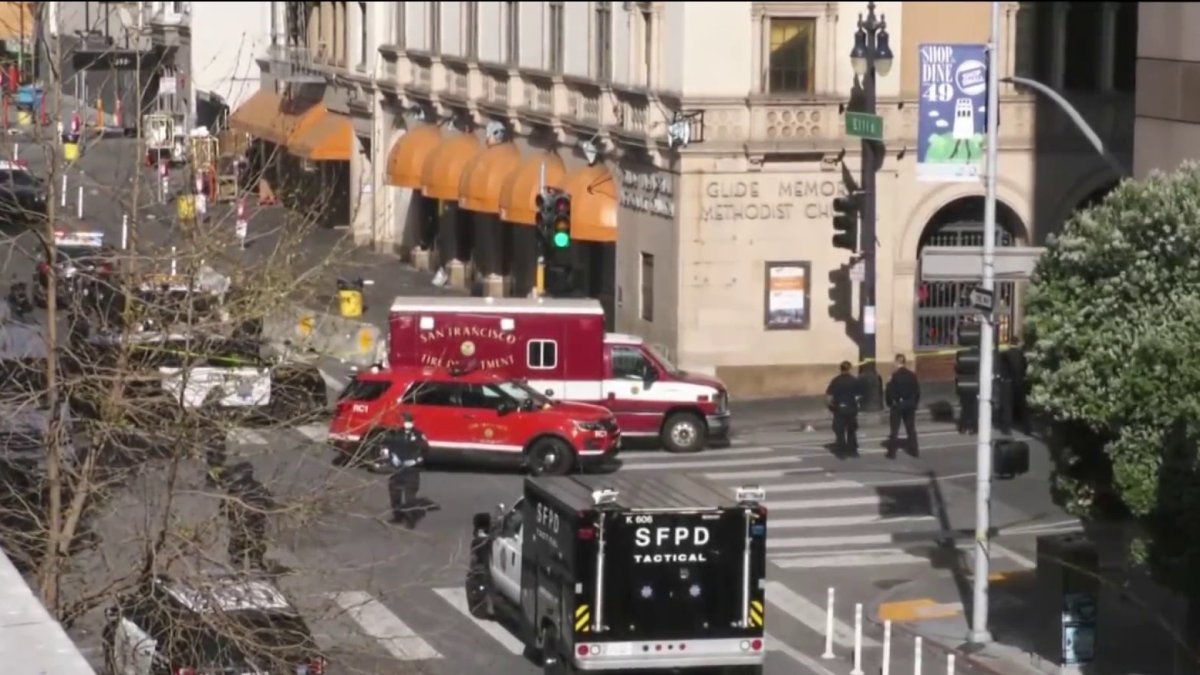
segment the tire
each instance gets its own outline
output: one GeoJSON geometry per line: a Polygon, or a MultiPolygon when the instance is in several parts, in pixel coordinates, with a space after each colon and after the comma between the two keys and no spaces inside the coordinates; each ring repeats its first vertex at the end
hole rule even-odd
{"type": "Polygon", "coordinates": [[[669,416],[664,423],[660,435],[662,445],[670,453],[693,453],[701,451],[706,445],[707,428],[704,422],[698,415],[688,412],[679,412],[669,416]]]}
{"type": "Polygon", "coordinates": [[[534,442],[527,451],[526,462],[531,475],[566,475],[570,472],[574,464],[574,450],[564,441],[557,438],[543,438],[534,442]]]}
{"type": "Polygon", "coordinates": [[[544,675],[571,675],[578,672],[568,658],[563,655],[558,647],[554,626],[546,625],[541,629],[539,642],[541,647],[541,662],[544,675]]]}

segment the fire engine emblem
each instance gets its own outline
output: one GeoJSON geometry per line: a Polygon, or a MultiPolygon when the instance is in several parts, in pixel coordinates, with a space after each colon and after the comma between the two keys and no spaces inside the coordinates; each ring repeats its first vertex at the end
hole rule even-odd
{"type": "Polygon", "coordinates": [[[476,352],[476,348],[473,342],[468,340],[463,342],[460,348],[461,354],[465,357],[470,357],[476,352]]]}

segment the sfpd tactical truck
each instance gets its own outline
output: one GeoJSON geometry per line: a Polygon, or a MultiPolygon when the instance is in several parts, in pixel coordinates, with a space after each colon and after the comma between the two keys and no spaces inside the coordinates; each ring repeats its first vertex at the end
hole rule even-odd
{"type": "Polygon", "coordinates": [[[508,510],[501,505],[495,520],[487,513],[475,514],[471,562],[466,581],[467,601],[475,617],[507,620],[549,673],[596,671],[720,669],[727,673],[761,674],[765,651],[764,620],[767,515],[762,488],[743,487],[724,494],[681,474],[635,480],[621,475],[576,475],[527,478],[523,496],[508,510]]]}

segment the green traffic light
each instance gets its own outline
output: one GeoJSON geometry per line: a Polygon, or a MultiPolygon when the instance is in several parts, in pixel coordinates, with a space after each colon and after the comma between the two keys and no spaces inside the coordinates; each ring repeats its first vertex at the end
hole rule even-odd
{"type": "Polygon", "coordinates": [[[567,232],[559,231],[554,234],[553,241],[555,248],[566,248],[570,242],[570,237],[567,232]]]}

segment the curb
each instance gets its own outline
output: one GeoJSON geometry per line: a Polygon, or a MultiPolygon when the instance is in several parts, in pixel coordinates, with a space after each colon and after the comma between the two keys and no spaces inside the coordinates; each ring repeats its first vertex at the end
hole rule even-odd
{"type": "MultiPolygon", "coordinates": [[[[778,415],[764,415],[760,417],[752,413],[739,415],[735,410],[733,419],[735,427],[747,425],[756,429],[805,431],[826,430],[831,429],[831,419],[827,410],[817,413],[803,412],[793,416],[783,412],[778,415]]],[[[860,422],[876,417],[878,423],[885,424],[889,421],[886,409],[880,412],[864,413],[859,414],[860,422]]],[[[924,408],[916,412],[916,419],[928,421],[935,416],[932,410],[924,408]]],[[[959,413],[959,406],[953,405],[950,409],[952,415],[951,420],[956,419],[959,413]]],[[[945,412],[939,411],[940,417],[945,412]]]]}
{"type": "MultiPolygon", "coordinates": [[[[990,675],[1012,675],[1012,673],[1001,670],[958,646],[949,645],[939,639],[932,638],[923,634],[906,623],[892,623],[893,633],[898,632],[912,638],[921,637],[923,644],[944,655],[951,654],[955,655],[957,661],[968,664],[972,668],[990,675]]],[[[898,595],[897,590],[906,588],[920,579],[914,579],[905,584],[897,586],[881,594],[870,602],[866,618],[868,622],[882,630],[885,622],[878,620],[878,613],[881,605],[898,595]]],[[[1037,671],[1030,669],[1026,671],[1031,675],[1037,671]]]]}

